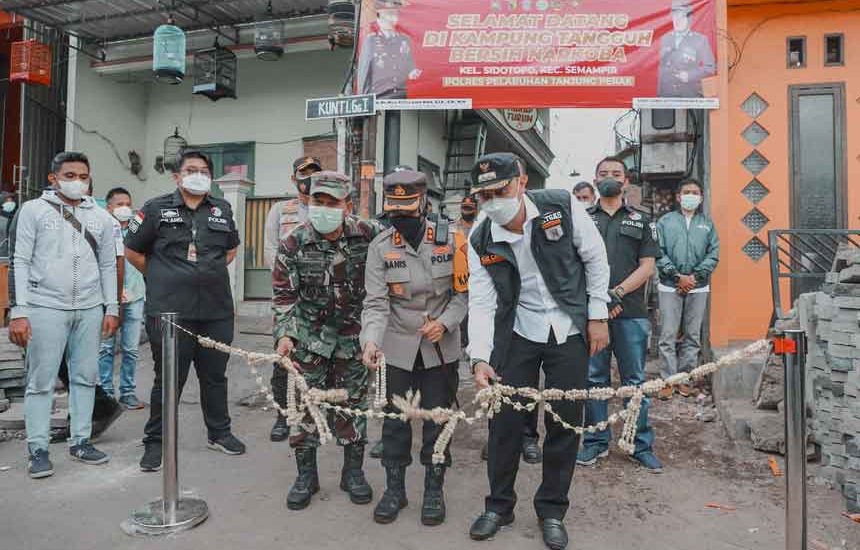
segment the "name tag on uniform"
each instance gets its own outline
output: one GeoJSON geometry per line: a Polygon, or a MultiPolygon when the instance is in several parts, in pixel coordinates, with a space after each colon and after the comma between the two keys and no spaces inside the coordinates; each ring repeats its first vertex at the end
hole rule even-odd
{"type": "Polygon", "coordinates": [[[542,222],[541,227],[543,230],[547,239],[551,241],[557,241],[561,239],[564,234],[564,231],[562,227],[562,220],[563,214],[559,211],[544,214],[542,217],[542,222]]]}
{"type": "Polygon", "coordinates": [[[183,220],[178,210],[176,209],[160,209],[161,221],[165,223],[183,223],[183,220]]]}
{"type": "Polygon", "coordinates": [[[507,260],[500,255],[488,254],[489,255],[484,255],[480,257],[481,265],[486,266],[504,262],[507,260]]]}
{"type": "Polygon", "coordinates": [[[197,262],[197,251],[195,243],[191,242],[188,247],[187,254],[187,261],[195,263],[197,262]]]}

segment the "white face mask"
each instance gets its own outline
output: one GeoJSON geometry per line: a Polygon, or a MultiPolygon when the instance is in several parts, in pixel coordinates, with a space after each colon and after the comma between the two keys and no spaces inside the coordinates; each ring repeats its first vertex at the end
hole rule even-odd
{"type": "Polygon", "coordinates": [[[205,195],[211,190],[211,178],[205,174],[195,173],[183,177],[181,184],[182,188],[192,195],[205,195]]]}
{"type": "Polygon", "coordinates": [[[81,180],[73,180],[67,181],[63,180],[59,180],[59,192],[65,197],[70,200],[81,200],[87,193],[89,185],[81,180]]]}
{"type": "Polygon", "coordinates": [[[132,209],[128,206],[120,206],[113,209],[113,215],[119,222],[123,223],[128,222],[132,218],[134,214],[132,209]]]}
{"type": "Polygon", "coordinates": [[[493,198],[481,204],[481,211],[485,213],[491,220],[499,225],[506,225],[516,216],[520,209],[521,200],[518,196],[511,198],[493,198]]]}
{"type": "Polygon", "coordinates": [[[2,210],[7,213],[12,213],[16,208],[16,203],[12,202],[4,202],[2,205],[2,210]]]}

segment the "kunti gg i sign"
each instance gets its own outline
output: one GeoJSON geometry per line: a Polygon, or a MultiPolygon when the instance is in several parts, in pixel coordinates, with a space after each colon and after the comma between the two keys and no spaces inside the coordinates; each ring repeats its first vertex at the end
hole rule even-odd
{"type": "Polygon", "coordinates": [[[691,101],[702,96],[702,80],[716,73],[716,0],[470,0],[362,0],[356,93],[373,94],[380,100],[471,99],[472,108],[573,107],[630,107],[636,97],[691,101]]]}
{"type": "Polygon", "coordinates": [[[310,99],[306,99],[306,120],[330,119],[332,118],[370,116],[375,114],[375,99],[373,95],[363,95],[361,96],[345,96],[310,99]]]}

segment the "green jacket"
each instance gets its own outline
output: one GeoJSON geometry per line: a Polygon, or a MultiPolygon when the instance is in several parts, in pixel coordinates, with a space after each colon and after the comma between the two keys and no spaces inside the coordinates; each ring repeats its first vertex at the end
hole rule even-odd
{"type": "Polygon", "coordinates": [[[711,274],[719,262],[719,238],[712,220],[702,213],[695,214],[688,229],[684,215],[677,210],[663,215],[657,222],[657,230],[662,256],[656,261],[661,283],[674,287],[680,275],[695,275],[697,283],[696,287],[700,288],[709,284],[711,274]]]}

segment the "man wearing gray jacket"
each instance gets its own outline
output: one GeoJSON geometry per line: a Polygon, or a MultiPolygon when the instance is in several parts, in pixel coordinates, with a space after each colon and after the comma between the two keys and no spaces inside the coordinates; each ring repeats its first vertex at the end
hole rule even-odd
{"type": "Polygon", "coordinates": [[[54,383],[64,352],[68,346],[69,402],[71,429],[70,454],[72,459],[88,464],[103,464],[110,458],[90,443],[94,397],[98,376],[98,352],[101,339],[113,335],[118,325],[116,254],[112,223],[86,193],[90,179],[89,161],[83,153],[64,152],[54,158],[49,176],[52,187],[39,198],[24,203],[13,225],[14,254],[9,279],[11,314],[9,337],[12,342],[27,349],[28,378],[25,399],[25,417],[29,455],[29,473],[32,478],[43,478],[54,474],[48,451],[54,383]]]}

